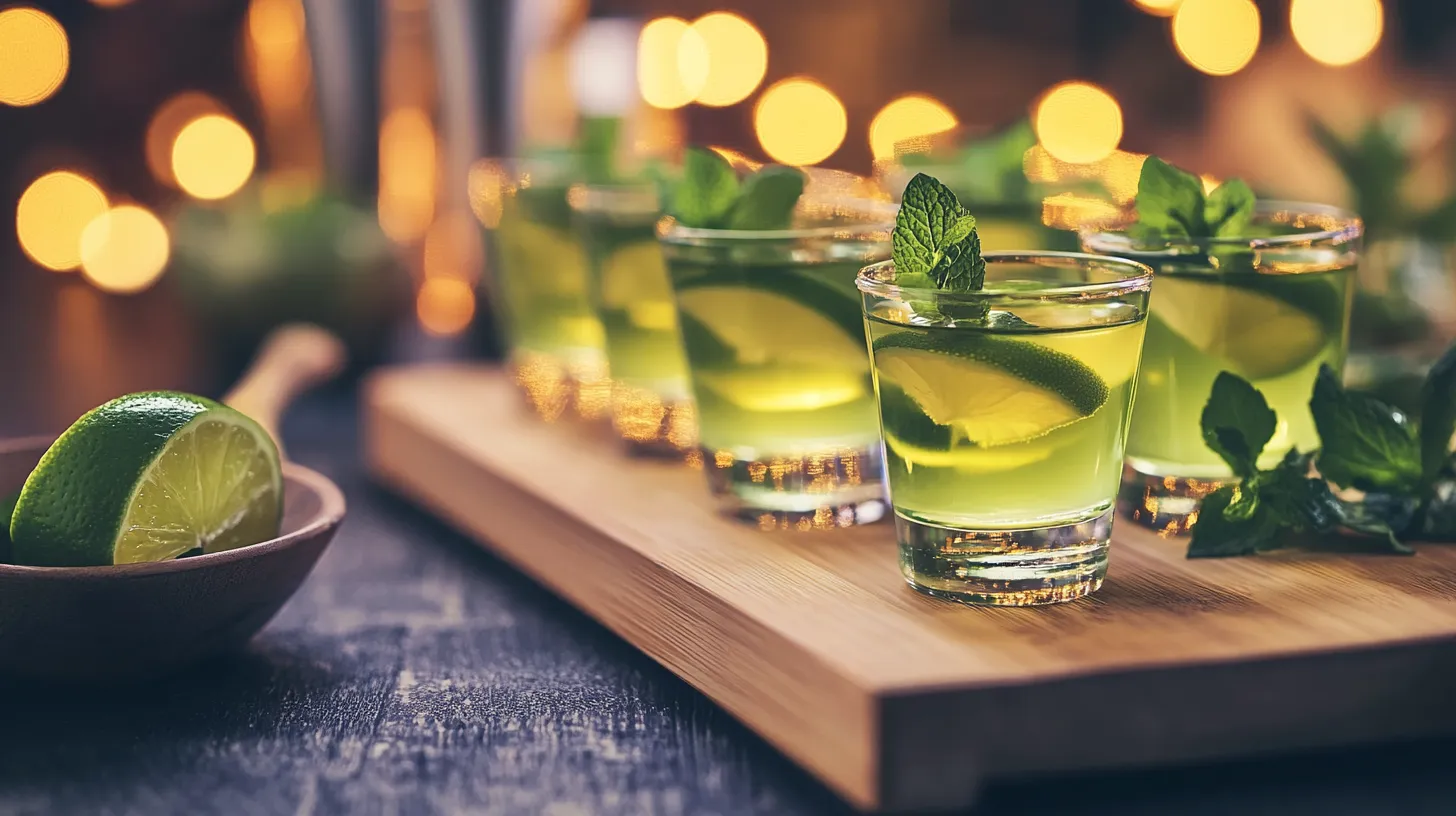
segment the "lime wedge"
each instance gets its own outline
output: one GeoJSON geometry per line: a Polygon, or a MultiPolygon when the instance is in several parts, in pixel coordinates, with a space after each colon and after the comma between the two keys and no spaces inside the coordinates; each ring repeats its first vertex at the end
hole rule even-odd
{"type": "Polygon", "coordinates": [[[865,372],[862,317],[849,332],[842,321],[827,316],[814,306],[772,290],[755,286],[712,285],[688,288],[677,293],[680,311],[732,350],[739,364],[796,363],[811,365],[825,363],[842,369],[848,362],[865,372]]]}
{"type": "MultiPolygon", "coordinates": [[[[764,268],[720,268],[687,280],[679,280],[676,287],[680,298],[690,291],[697,292],[703,290],[719,291],[727,289],[756,292],[781,300],[788,300],[803,309],[811,310],[826,320],[835,324],[858,345],[863,344],[864,322],[860,295],[853,287],[854,266],[849,264],[841,269],[826,267],[820,270],[823,274],[800,273],[792,269],[764,268]],[[837,280],[830,272],[843,272],[843,280],[837,280]]],[[[758,301],[751,301],[746,305],[758,305],[758,301]]]]}
{"type": "Polygon", "coordinates": [[[1151,297],[1151,320],[1160,322],[1199,351],[1227,362],[1234,372],[1252,380],[1268,379],[1295,371],[1317,357],[1328,342],[1327,325],[1316,315],[1331,310],[1324,303],[1296,304],[1295,299],[1306,294],[1330,301],[1336,294],[1320,280],[1291,280],[1274,289],[1281,282],[1273,279],[1256,287],[1252,281],[1248,285],[1167,275],[1156,278],[1151,297]]]}
{"type": "Polygon", "coordinates": [[[790,364],[786,365],[741,366],[715,370],[700,370],[694,375],[700,386],[711,390],[724,400],[744,410],[760,412],[811,411],[843,404],[868,397],[871,388],[867,371],[862,367],[790,364]]]}
{"type": "MultiPolygon", "coordinates": [[[[957,437],[987,448],[1031,440],[1092,415],[1109,399],[1109,388],[1093,369],[1070,355],[1025,340],[953,330],[934,336],[922,331],[903,331],[877,339],[874,345],[875,366],[882,385],[889,384],[901,389],[934,425],[950,427],[957,437]]],[[[886,421],[886,431],[899,431],[886,421]]]]}
{"type": "Polygon", "coordinates": [[[170,392],[152,392],[121,397],[84,415],[53,444],[22,488],[11,525],[14,562],[33,566],[87,566],[168,560],[195,549],[210,553],[258,543],[278,536],[282,504],[281,470],[276,446],[257,423],[233,409],[199,397],[170,392]]]}
{"type": "Polygon", "coordinates": [[[957,438],[957,429],[947,425],[936,424],[921,409],[914,399],[897,386],[887,381],[882,373],[880,385],[880,405],[886,445],[910,466],[951,468],[968,473],[987,473],[1009,470],[1047,458],[1053,451],[1053,446],[1036,444],[985,447],[957,438]]]}

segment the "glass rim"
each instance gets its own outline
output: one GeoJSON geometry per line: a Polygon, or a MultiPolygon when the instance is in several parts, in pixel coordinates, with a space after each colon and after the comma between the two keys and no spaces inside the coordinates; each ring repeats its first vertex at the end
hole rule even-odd
{"type": "Polygon", "coordinates": [[[888,236],[893,230],[899,207],[895,203],[866,197],[846,196],[815,198],[805,202],[817,208],[829,208],[839,219],[829,224],[772,230],[742,230],[688,227],[680,225],[672,216],[664,216],[659,225],[659,239],[668,244],[696,244],[720,242],[755,242],[788,241],[819,238],[851,240],[880,235],[888,236]],[[832,210],[836,205],[859,208],[852,214],[832,210]]]}
{"type": "Polygon", "coordinates": [[[1113,280],[1094,282],[1049,282],[1045,287],[1032,289],[1012,289],[989,287],[975,292],[957,292],[931,288],[905,287],[887,280],[885,272],[894,273],[894,259],[874,263],[862,268],[856,275],[856,286],[861,292],[898,300],[927,300],[973,302],[1042,301],[1072,299],[1081,300],[1097,300],[1114,298],[1132,292],[1150,290],[1154,275],[1153,269],[1145,264],[1127,258],[1071,252],[1031,250],[988,251],[982,255],[987,264],[1023,264],[1046,267],[1077,268],[1101,268],[1123,272],[1122,276],[1113,280]]]}
{"type": "Polygon", "coordinates": [[[660,198],[656,185],[648,181],[636,182],[621,182],[599,183],[579,182],[571,185],[567,191],[567,200],[572,209],[579,212],[591,214],[603,213],[636,216],[649,216],[655,219],[661,213],[660,198]]]}
{"type": "Polygon", "coordinates": [[[1303,217],[1314,217],[1327,221],[1321,228],[1274,236],[1234,236],[1230,237],[1170,238],[1149,244],[1135,242],[1127,232],[1097,227],[1084,228],[1078,232],[1082,247],[1098,253],[1155,257],[1168,257],[1196,253],[1210,247],[1245,247],[1254,250],[1305,245],[1316,243],[1346,244],[1363,237],[1363,221],[1358,215],[1341,207],[1310,202],[1278,200],[1256,202],[1255,215],[1278,224],[1280,215],[1292,220],[1303,217]]]}

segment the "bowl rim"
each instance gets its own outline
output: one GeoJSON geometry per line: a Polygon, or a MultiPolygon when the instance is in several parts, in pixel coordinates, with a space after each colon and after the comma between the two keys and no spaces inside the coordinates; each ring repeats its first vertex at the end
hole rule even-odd
{"type": "MultiPolygon", "coordinates": [[[[342,492],[334,482],[322,474],[301,465],[286,461],[281,465],[284,482],[292,481],[315,493],[320,499],[319,510],[297,530],[266,541],[226,551],[166,561],[130,564],[75,567],[53,567],[0,564],[0,578],[52,579],[61,580],[116,578],[134,578],[160,574],[181,573],[259,557],[278,552],[323,535],[342,522],[347,510],[347,503],[342,492]]],[[[0,456],[30,451],[43,452],[55,441],[55,436],[34,436],[14,439],[0,439],[0,456]]]]}

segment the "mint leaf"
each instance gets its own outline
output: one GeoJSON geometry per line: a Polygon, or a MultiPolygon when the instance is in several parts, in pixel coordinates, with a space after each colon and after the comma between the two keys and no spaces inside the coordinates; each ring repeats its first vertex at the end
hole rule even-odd
{"type": "Polygon", "coordinates": [[[733,209],[738,199],[740,186],[737,176],[729,162],[717,153],[703,148],[689,147],[684,156],[683,177],[676,187],[669,212],[683,226],[698,228],[718,228],[733,209]]]}
{"type": "Polygon", "coordinates": [[[1275,432],[1277,417],[1260,392],[1244,379],[1229,372],[1222,372],[1217,376],[1201,416],[1201,425],[1205,443],[1225,461],[1240,478],[1251,478],[1257,471],[1257,459],[1275,432]]]}
{"type": "Polygon", "coordinates": [[[736,203],[729,214],[727,228],[738,230],[771,230],[786,229],[791,225],[793,212],[805,188],[806,176],[800,169],[778,165],[768,165],[747,178],[743,184],[736,203]]]}
{"type": "Polygon", "coordinates": [[[1224,182],[1208,195],[1204,203],[1204,219],[1214,237],[1239,237],[1245,235],[1253,216],[1256,202],[1254,193],[1244,181],[1237,179],[1231,179],[1224,182]]]}
{"type": "Polygon", "coordinates": [[[1323,445],[1317,459],[1321,475],[1340,486],[1368,491],[1406,493],[1415,489],[1422,480],[1421,450],[1416,431],[1403,413],[1368,395],[1346,392],[1332,369],[1322,364],[1309,405],[1323,445]]]}
{"type": "Polygon", "coordinates": [[[1450,461],[1450,442],[1456,427],[1456,345],[1444,353],[1431,368],[1423,385],[1420,432],[1422,480],[1427,487],[1434,484],[1450,461]]]}
{"type": "Polygon", "coordinates": [[[1339,500],[1334,496],[1325,480],[1309,477],[1312,454],[1301,454],[1292,449],[1273,470],[1259,474],[1260,490],[1269,509],[1294,533],[1307,534],[1330,533],[1342,523],[1343,515],[1339,500]]]}
{"type": "Polygon", "coordinates": [[[984,284],[985,267],[974,217],[962,206],[952,191],[939,181],[920,172],[907,185],[896,220],[892,249],[897,274],[928,275],[940,289],[963,292],[979,291],[984,284]]]}
{"type": "Polygon", "coordinates": [[[1230,508],[1243,508],[1248,506],[1250,500],[1244,497],[1244,488],[1237,483],[1222,487],[1202,499],[1198,523],[1194,526],[1187,555],[1189,559],[1243,556],[1274,548],[1282,527],[1272,514],[1257,506],[1250,512],[1240,509],[1230,512],[1230,508]]]}
{"type": "Polygon", "coordinates": [[[1177,168],[1155,156],[1150,156],[1143,164],[1140,175],[1136,203],[1139,228],[1146,235],[1155,235],[1164,238],[1191,237],[1206,237],[1210,234],[1205,217],[1205,203],[1201,179],[1197,176],[1177,168]]]}
{"type": "Polygon", "coordinates": [[[1346,528],[1365,535],[1389,539],[1395,548],[1405,551],[1410,549],[1399,542],[1399,537],[1411,528],[1419,508],[1419,502],[1411,497],[1377,493],[1367,493],[1361,501],[1340,501],[1343,524],[1346,528]]]}

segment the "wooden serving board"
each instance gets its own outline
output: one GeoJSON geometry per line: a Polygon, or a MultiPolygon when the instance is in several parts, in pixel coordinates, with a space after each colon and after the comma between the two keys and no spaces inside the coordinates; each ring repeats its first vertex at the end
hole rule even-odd
{"type": "Polygon", "coordinates": [[[1111,767],[1173,763],[1456,732],[1456,548],[1424,547],[1417,557],[1333,556],[1187,561],[1184,540],[1164,540],[1123,520],[1115,531],[1110,578],[1099,594],[1067,605],[1019,609],[974,608],[928,598],[908,589],[898,573],[891,525],[818,533],[764,533],[717,515],[699,473],[677,464],[627,459],[599,428],[543,423],[527,414],[504,374],[490,368],[456,365],[386,370],[371,379],[365,404],[367,457],[374,473],[570,601],[695,686],[860,808],[898,810],[966,805],[982,780],[1111,767]]]}

